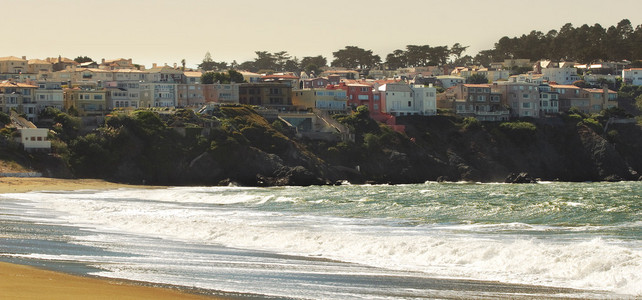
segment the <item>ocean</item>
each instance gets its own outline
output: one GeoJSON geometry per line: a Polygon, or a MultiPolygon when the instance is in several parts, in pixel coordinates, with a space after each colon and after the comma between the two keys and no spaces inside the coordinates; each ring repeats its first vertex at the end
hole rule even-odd
{"type": "Polygon", "coordinates": [[[594,183],[547,182],[526,185],[471,183],[429,183],[401,185],[358,185],[260,188],[238,187],[175,187],[151,189],[48,191],[0,195],[0,259],[67,270],[65,266],[80,265],[85,268],[69,268],[96,276],[118,278],[264,298],[329,299],[480,298],[634,298],[642,296],[642,182],[594,183]]]}

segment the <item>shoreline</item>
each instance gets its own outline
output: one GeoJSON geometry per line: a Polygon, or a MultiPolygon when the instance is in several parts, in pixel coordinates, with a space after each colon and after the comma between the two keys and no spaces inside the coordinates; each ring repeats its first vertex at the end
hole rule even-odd
{"type": "Polygon", "coordinates": [[[160,186],[134,185],[110,182],[102,179],[66,179],[43,177],[0,177],[0,194],[7,193],[23,193],[35,191],[45,191],[49,190],[54,191],[68,191],[88,189],[99,190],[123,188],[164,188],[164,186],[160,186]]]}

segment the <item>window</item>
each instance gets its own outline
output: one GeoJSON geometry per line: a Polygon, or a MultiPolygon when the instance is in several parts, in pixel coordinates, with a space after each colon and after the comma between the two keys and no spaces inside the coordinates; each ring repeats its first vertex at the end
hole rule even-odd
{"type": "Polygon", "coordinates": [[[358,99],[361,100],[369,100],[369,96],[367,95],[358,95],[358,99]]]}
{"type": "Polygon", "coordinates": [[[361,90],[359,91],[364,92],[368,92],[368,88],[367,87],[363,87],[359,89],[361,90]]]}
{"type": "Polygon", "coordinates": [[[484,102],[486,100],[485,95],[478,95],[477,97],[477,101],[480,102],[484,102]]]}
{"type": "Polygon", "coordinates": [[[522,104],[522,108],[531,108],[530,102],[525,102],[523,103],[522,104]]]}
{"type": "Polygon", "coordinates": [[[523,94],[523,98],[526,99],[528,99],[529,98],[529,94],[523,94]]]}
{"type": "Polygon", "coordinates": [[[549,98],[548,94],[542,94],[542,98],[544,99],[548,99],[549,98]]]}
{"type": "Polygon", "coordinates": [[[412,101],[408,101],[408,107],[411,107],[412,105],[412,101]]]}

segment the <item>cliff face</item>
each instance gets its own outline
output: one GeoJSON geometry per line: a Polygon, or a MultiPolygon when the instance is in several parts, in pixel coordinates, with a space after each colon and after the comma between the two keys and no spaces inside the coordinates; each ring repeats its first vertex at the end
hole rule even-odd
{"type": "Polygon", "coordinates": [[[338,119],[356,132],[355,142],[327,142],[296,139],[278,124],[271,124],[248,107],[222,107],[205,121],[215,124],[209,130],[192,134],[180,134],[166,124],[181,122],[197,122],[198,116],[187,113],[179,120],[164,120],[150,111],[131,116],[120,116],[109,119],[105,127],[59,144],[69,145],[56,155],[44,157],[28,162],[49,176],[101,178],[120,182],[175,185],[214,185],[234,183],[253,186],[329,184],[342,180],[358,183],[418,183],[430,180],[500,182],[513,173],[528,173],[531,177],[543,180],[578,181],[638,180],[642,171],[642,128],[636,124],[612,124],[605,135],[598,123],[576,118],[560,117],[528,122],[484,123],[452,116],[400,117],[397,122],[406,125],[406,134],[399,134],[369,119],[364,111],[338,119]]]}

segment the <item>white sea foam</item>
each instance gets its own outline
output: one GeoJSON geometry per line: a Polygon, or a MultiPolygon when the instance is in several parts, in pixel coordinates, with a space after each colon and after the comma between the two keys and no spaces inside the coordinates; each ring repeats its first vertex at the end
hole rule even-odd
{"type": "Polygon", "coordinates": [[[386,220],[356,219],[254,210],[234,204],[254,204],[269,201],[284,201],[280,196],[265,195],[247,190],[199,188],[177,188],[157,190],[125,190],[98,192],[91,194],[49,194],[31,193],[9,196],[33,201],[32,205],[42,209],[57,211],[64,222],[103,230],[138,234],[148,237],[158,237],[204,244],[218,244],[233,247],[307,256],[316,256],[397,270],[421,271],[434,276],[483,280],[495,280],[503,282],[606,290],[633,295],[642,294],[642,249],[638,240],[629,244],[614,243],[598,238],[578,238],[570,239],[551,237],[540,239],[525,235],[507,235],[489,234],[498,230],[546,231],[548,227],[516,223],[485,225],[474,224],[413,227],[386,226],[386,220]],[[204,206],[199,204],[221,204],[204,206]]]}

